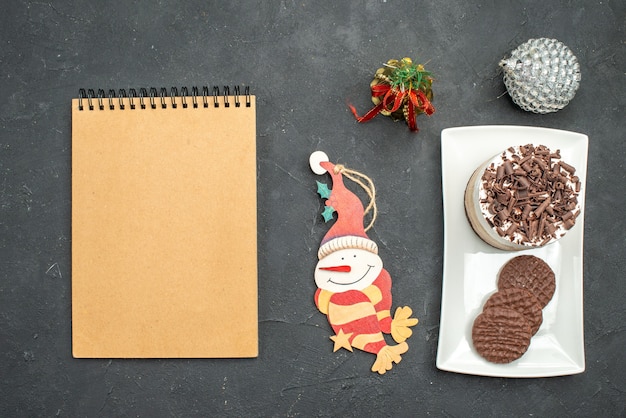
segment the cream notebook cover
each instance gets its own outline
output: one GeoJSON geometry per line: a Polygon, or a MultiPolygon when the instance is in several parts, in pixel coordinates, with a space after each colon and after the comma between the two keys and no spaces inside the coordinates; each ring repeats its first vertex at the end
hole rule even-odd
{"type": "Polygon", "coordinates": [[[138,95],[132,88],[127,98],[124,90],[81,93],[72,103],[72,326],[73,356],[79,358],[177,358],[256,357],[258,353],[256,186],[256,132],[255,97],[236,89],[233,95],[214,88],[211,94],[194,88],[190,96],[184,88],[181,93],[141,89],[138,95]]]}

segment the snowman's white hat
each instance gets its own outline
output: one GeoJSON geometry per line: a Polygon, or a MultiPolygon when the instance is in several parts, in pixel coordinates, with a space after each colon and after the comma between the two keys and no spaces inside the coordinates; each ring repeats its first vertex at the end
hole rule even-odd
{"type": "Polygon", "coordinates": [[[344,249],[360,249],[369,251],[375,254],[378,254],[378,245],[373,241],[363,236],[347,235],[345,236],[337,237],[330,240],[321,245],[318,251],[318,259],[321,259],[336,251],[344,249]]]}

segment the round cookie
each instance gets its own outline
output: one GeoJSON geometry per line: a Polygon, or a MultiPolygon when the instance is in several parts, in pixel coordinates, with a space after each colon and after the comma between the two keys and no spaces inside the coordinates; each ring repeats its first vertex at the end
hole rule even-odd
{"type": "Polygon", "coordinates": [[[537,332],[541,325],[543,320],[542,309],[540,304],[536,297],[531,293],[524,289],[516,287],[505,288],[491,295],[484,305],[483,309],[487,310],[493,307],[508,308],[513,309],[523,314],[528,321],[531,327],[531,332],[533,335],[537,332]]]}
{"type": "Polygon", "coordinates": [[[478,353],[489,362],[503,364],[509,363],[521,357],[528,349],[532,336],[530,324],[522,314],[515,310],[511,309],[496,307],[492,307],[483,311],[474,321],[472,329],[472,338],[474,347],[478,353]]]}
{"type": "Polygon", "coordinates": [[[530,292],[536,297],[542,309],[549,303],[553,296],[556,288],[555,274],[546,262],[535,256],[529,255],[522,255],[513,258],[503,266],[499,274],[498,279],[497,286],[499,290],[505,289],[513,287],[525,289],[530,292]]]}

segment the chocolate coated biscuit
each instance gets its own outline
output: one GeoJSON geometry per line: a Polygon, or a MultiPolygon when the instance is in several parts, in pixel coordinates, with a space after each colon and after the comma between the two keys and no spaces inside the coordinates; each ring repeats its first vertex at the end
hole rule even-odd
{"type": "Polygon", "coordinates": [[[522,314],[515,310],[511,309],[495,307],[485,310],[475,319],[472,330],[472,336],[473,344],[478,354],[487,360],[494,363],[504,364],[512,362],[522,356],[528,349],[532,335],[530,324],[522,314]]]}
{"type": "Polygon", "coordinates": [[[521,255],[512,259],[503,266],[500,272],[497,285],[499,290],[514,287],[526,289],[532,293],[538,300],[542,309],[546,306],[552,298],[556,288],[555,275],[549,265],[539,258],[531,255],[521,255]]]}
{"type": "Polygon", "coordinates": [[[541,305],[535,296],[526,289],[516,287],[513,287],[500,290],[489,297],[484,306],[484,310],[494,307],[507,308],[513,309],[521,313],[528,321],[531,327],[531,333],[534,335],[542,324],[543,317],[541,305]]]}

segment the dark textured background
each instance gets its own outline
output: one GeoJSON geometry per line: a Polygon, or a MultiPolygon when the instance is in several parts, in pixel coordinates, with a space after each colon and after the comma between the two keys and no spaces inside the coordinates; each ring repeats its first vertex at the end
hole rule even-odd
{"type": "Polygon", "coordinates": [[[624,273],[626,268],[624,134],[625,4],[622,0],[549,2],[543,1],[278,1],[256,2],[220,1],[8,1],[3,2],[0,18],[0,417],[42,416],[429,416],[624,416],[626,323],[624,273]],[[70,100],[82,88],[113,88],[247,84],[258,97],[258,199],[260,356],[254,360],[78,360],[71,358],[71,135],[70,100]],[[558,128],[587,134],[590,140],[585,234],[584,289],[586,372],[580,375],[540,379],[509,379],[468,376],[438,371],[435,366],[441,299],[443,228],[441,192],[440,131],[446,127],[483,124],[515,124],[558,128]],[[372,354],[331,350],[330,327],[313,304],[313,273],[319,243],[328,228],[319,216],[322,208],[308,164],[308,154],[317,149],[373,177],[378,190],[379,216],[371,235],[394,279],[394,300],[412,307],[420,320],[403,361],[384,377],[371,372],[372,354]],[[571,105],[552,115],[535,115],[519,110],[508,98],[496,63],[521,43],[533,37],[555,37],[570,47],[580,60],[582,85],[571,105]],[[412,57],[436,74],[434,116],[419,118],[419,135],[383,117],[359,126],[345,105],[349,100],[362,112],[370,107],[368,86],[374,71],[389,58],[412,57]]]}

